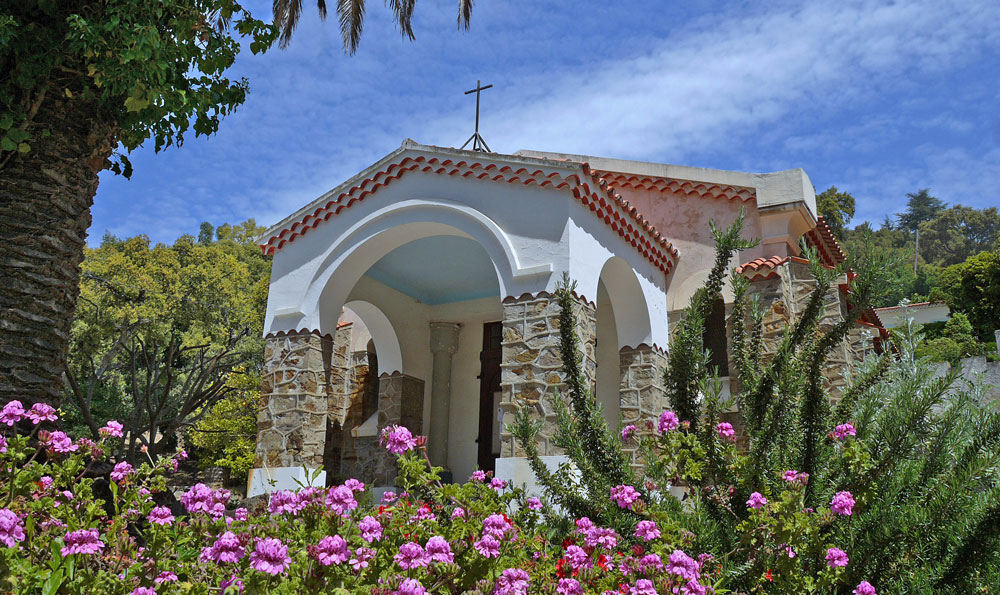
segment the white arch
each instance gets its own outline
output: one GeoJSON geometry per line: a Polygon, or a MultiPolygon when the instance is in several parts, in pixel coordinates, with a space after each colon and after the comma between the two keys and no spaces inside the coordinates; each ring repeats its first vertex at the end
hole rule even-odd
{"type": "Polygon", "coordinates": [[[606,261],[599,276],[607,292],[614,315],[619,349],[626,346],[634,347],[642,343],[650,344],[653,342],[649,307],[635,272],[622,257],[613,256],[606,261]]]}
{"type": "Polygon", "coordinates": [[[352,300],[344,305],[345,309],[355,314],[361,321],[367,329],[374,343],[378,358],[380,374],[384,372],[390,374],[403,371],[402,358],[402,352],[397,334],[391,322],[381,309],[368,301],[352,300]]]}
{"type": "Polygon", "coordinates": [[[396,203],[368,214],[341,235],[316,269],[307,289],[299,311],[306,322],[305,326],[328,330],[336,323],[332,316],[346,300],[351,290],[364,273],[377,261],[395,248],[418,239],[439,235],[455,235],[470,238],[481,245],[492,262],[499,281],[501,296],[534,290],[539,283],[543,286],[552,269],[551,264],[523,267],[510,240],[498,225],[480,212],[467,206],[447,201],[423,200],[409,200],[396,203]]]}

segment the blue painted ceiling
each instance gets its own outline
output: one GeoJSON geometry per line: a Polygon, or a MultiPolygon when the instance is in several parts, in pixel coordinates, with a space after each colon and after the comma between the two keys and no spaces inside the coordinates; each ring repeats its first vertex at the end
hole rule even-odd
{"type": "Polygon", "coordinates": [[[405,244],[388,253],[367,271],[368,276],[427,305],[435,305],[489,297],[499,297],[499,286],[494,267],[485,250],[474,240],[458,236],[432,236],[405,244]]]}

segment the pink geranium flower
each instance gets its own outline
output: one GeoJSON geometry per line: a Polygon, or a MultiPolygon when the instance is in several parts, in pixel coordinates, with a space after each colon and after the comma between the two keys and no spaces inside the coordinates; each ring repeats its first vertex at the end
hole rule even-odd
{"type": "Polygon", "coordinates": [[[25,412],[22,403],[17,400],[11,400],[0,411],[0,423],[4,423],[8,426],[13,426],[24,418],[25,412]]]}
{"type": "Polygon", "coordinates": [[[611,488],[610,495],[611,499],[615,501],[620,508],[632,510],[634,504],[639,498],[639,493],[633,486],[625,485],[620,485],[611,488]]]}
{"type": "Polygon", "coordinates": [[[525,570],[514,568],[508,568],[503,571],[497,581],[496,595],[527,595],[529,583],[529,575],[525,570]]]}
{"type": "Polygon", "coordinates": [[[861,581],[853,592],[854,595],[877,595],[875,588],[867,581],[861,581]]]}
{"type": "Polygon", "coordinates": [[[673,411],[664,411],[659,418],[658,429],[661,434],[665,434],[678,428],[680,424],[678,417],[673,411]]]}
{"type": "Polygon", "coordinates": [[[25,537],[21,520],[18,515],[6,508],[0,508],[0,543],[2,543],[7,547],[15,547],[16,542],[23,541],[25,537]]]}
{"type": "Polygon", "coordinates": [[[845,440],[849,436],[856,437],[856,430],[851,423],[845,423],[836,426],[833,433],[835,438],[838,440],[845,440]]]}
{"type": "Polygon", "coordinates": [[[154,507],[147,516],[147,521],[153,524],[164,526],[169,526],[174,522],[175,518],[172,514],[169,508],[162,506],[154,507]]]}
{"type": "Polygon", "coordinates": [[[726,440],[732,442],[736,441],[735,431],[731,423],[725,422],[717,423],[716,430],[720,439],[726,440]]]}
{"type": "Polygon", "coordinates": [[[767,499],[763,495],[758,492],[753,492],[750,497],[746,503],[747,507],[753,509],[760,509],[764,507],[767,503],[767,499]]]}
{"type": "Polygon", "coordinates": [[[396,454],[400,454],[412,450],[416,445],[416,439],[412,434],[410,430],[403,426],[393,425],[385,428],[381,435],[380,444],[384,444],[385,448],[390,452],[396,454]]]}
{"type": "Polygon", "coordinates": [[[369,543],[380,540],[382,537],[383,529],[381,524],[374,518],[370,516],[366,516],[358,523],[358,527],[361,532],[362,539],[369,543]]]}
{"type": "Polygon", "coordinates": [[[647,541],[659,538],[662,535],[654,521],[648,520],[643,520],[638,523],[635,530],[635,536],[647,541]]]}
{"type": "Polygon", "coordinates": [[[40,433],[40,441],[50,452],[65,454],[78,450],[78,446],[74,444],[70,438],[62,431],[56,431],[52,432],[44,432],[40,433]]]}
{"type": "Polygon", "coordinates": [[[216,539],[212,546],[203,548],[201,556],[202,560],[209,560],[218,563],[233,563],[237,562],[245,556],[245,549],[237,536],[232,531],[227,531],[216,539]]]}
{"type": "Polygon", "coordinates": [[[849,559],[846,552],[838,548],[834,547],[828,549],[825,559],[831,568],[840,567],[844,567],[848,565],[849,559]]]}
{"type": "Polygon", "coordinates": [[[104,543],[100,541],[100,536],[97,529],[84,529],[68,533],[64,538],[65,545],[61,550],[61,555],[64,557],[75,554],[79,554],[90,555],[98,553],[103,549],[104,543]]]}
{"type": "Polygon", "coordinates": [[[282,543],[279,539],[273,538],[265,538],[257,541],[254,552],[250,554],[250,564],[253,569],[273,576],[283,574],[291,564],[291,559],[288,555],[288,547],[282,543]]]}
{"type": "Polygon", "coordinates": [[[346,542],[340,535],[324,537],[312,551],[313,556],[321,565],[328,566],[332,564],[340,564],[347,561],[351,556],[351,552],[346,542]]]}
{"type": "Polygon", "coordinates": [[[831,511],[838,515],[845,516],[851,516],[855,502],[855,501],[852,495],[849,491],[840,491],[833,498],[830,505],[831,511]]]}
{"type": "Polygon", "coordinates": [[[99,435],[106,437],[123,437],[123,425],[115,420],[109,420],[105,426],[99,429],[99,435]]]}
{"type": "Polygon", "coordinates": [[[408,542],[401,545],[399,551],[394,555],[394,559],[401,569],[406,570],[427,566],[430,561],[426,551],[418,543],[412,542],[408,542]]]}
{"type": "Polygon", "coordinates": [[[31,420],[36,426],[44,421],[56,421],[58,417],[54,408],[45,403],[35,403],[26,414],[25,417],[31,420]]]}
{"type": "Polygon", "coordinates": [[[126,478],[134,473],[132,465],[125,461],[123,461],[116,464],[110,476],[113,481],[120,483],[126,479],[126,478]]]}

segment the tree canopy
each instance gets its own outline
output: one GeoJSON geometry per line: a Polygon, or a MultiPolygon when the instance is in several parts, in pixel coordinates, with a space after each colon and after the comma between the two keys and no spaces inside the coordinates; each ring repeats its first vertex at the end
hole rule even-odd
{"type": "Polygon", "coordinates": [[[261,336],[270,264],[255,245],[242,240],[261,231],[251,220],[237,227],[225,226],[231,236],[208,244],[197,243],[192,236],[182,236],[172,245],[152,245],[144,235],[123,240],[110,237],[97,249],[88,250],[82,268],[81,296],[72,331],[72,346],[67,373],[69,401],[76,410],[75,420],[96,437],[97,428],[109,417],[121,417],[131,433],[131,448],[145,442],[155,449],[164,440],[173,440],[176,430],[194,424],[222,397],[242,388],[237,376],[258,371],[262,354],[261,336]]]}
{"type": "Polygon", "coordinates": [[[946,206],[942,200],[929,194],[929,188],[924,188],[915,193],[908,193],[907,207],[905,211],[897,215],[897,221],[900,228],[911,231],[917,230],[921,223],[934,219],[946,206]]]}
{"type": "Polygon", "coordinates": [[[837,239],[843,239],[846,231],[846,227],[855,213],[856,203],[855,198],[849,193],[839,191],[835,185],[816,196],[818,214],[823,216],[826,222],[837,239]]]}

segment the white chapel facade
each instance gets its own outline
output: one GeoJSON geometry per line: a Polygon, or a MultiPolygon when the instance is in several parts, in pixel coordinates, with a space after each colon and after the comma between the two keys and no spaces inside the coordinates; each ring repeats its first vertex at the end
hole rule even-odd
{"type": "MultiPolygon", "coordinates": [[[[745,209],[744,236],[761,238],[760,245],[737,256],[752,281],[793,285],[803,237],[833,266],[844,258],[816,210],[814,187],[801,169],[755,174],[531,151],[506,155],[427,146],[406,140],[398,149],[270,228],[261,239],[262,250],[274,256],[265,324],[266,363],[258,425],[257,464],[250,481],[250,495],[302,482],[310,470],[325,469],[318,482],[358,477],[373,486],[392,486],[394,461],[377,446],[378,434],[386,425],[401,424],[426,437],[431,462],[446,467],[457,482],[466,480],[476,468],[495,470],[502,479],[531,483],[530,471],[505,426],[519,407],[527,407],[545,423],[539,438],[540,451],[552,465],[562,460],[559,450],[549,444],[555,425],[552,401],[561,382],[554,290],[566,273],[574,282],[587,373],[612,426],[657,416],[666,405],[661,379],[671,322],[706,278],[715,256],[709,220],[725,227],[745,209]]],[[[725,341],[724,307],[720,302],[721,337],[725,341]]]]}

